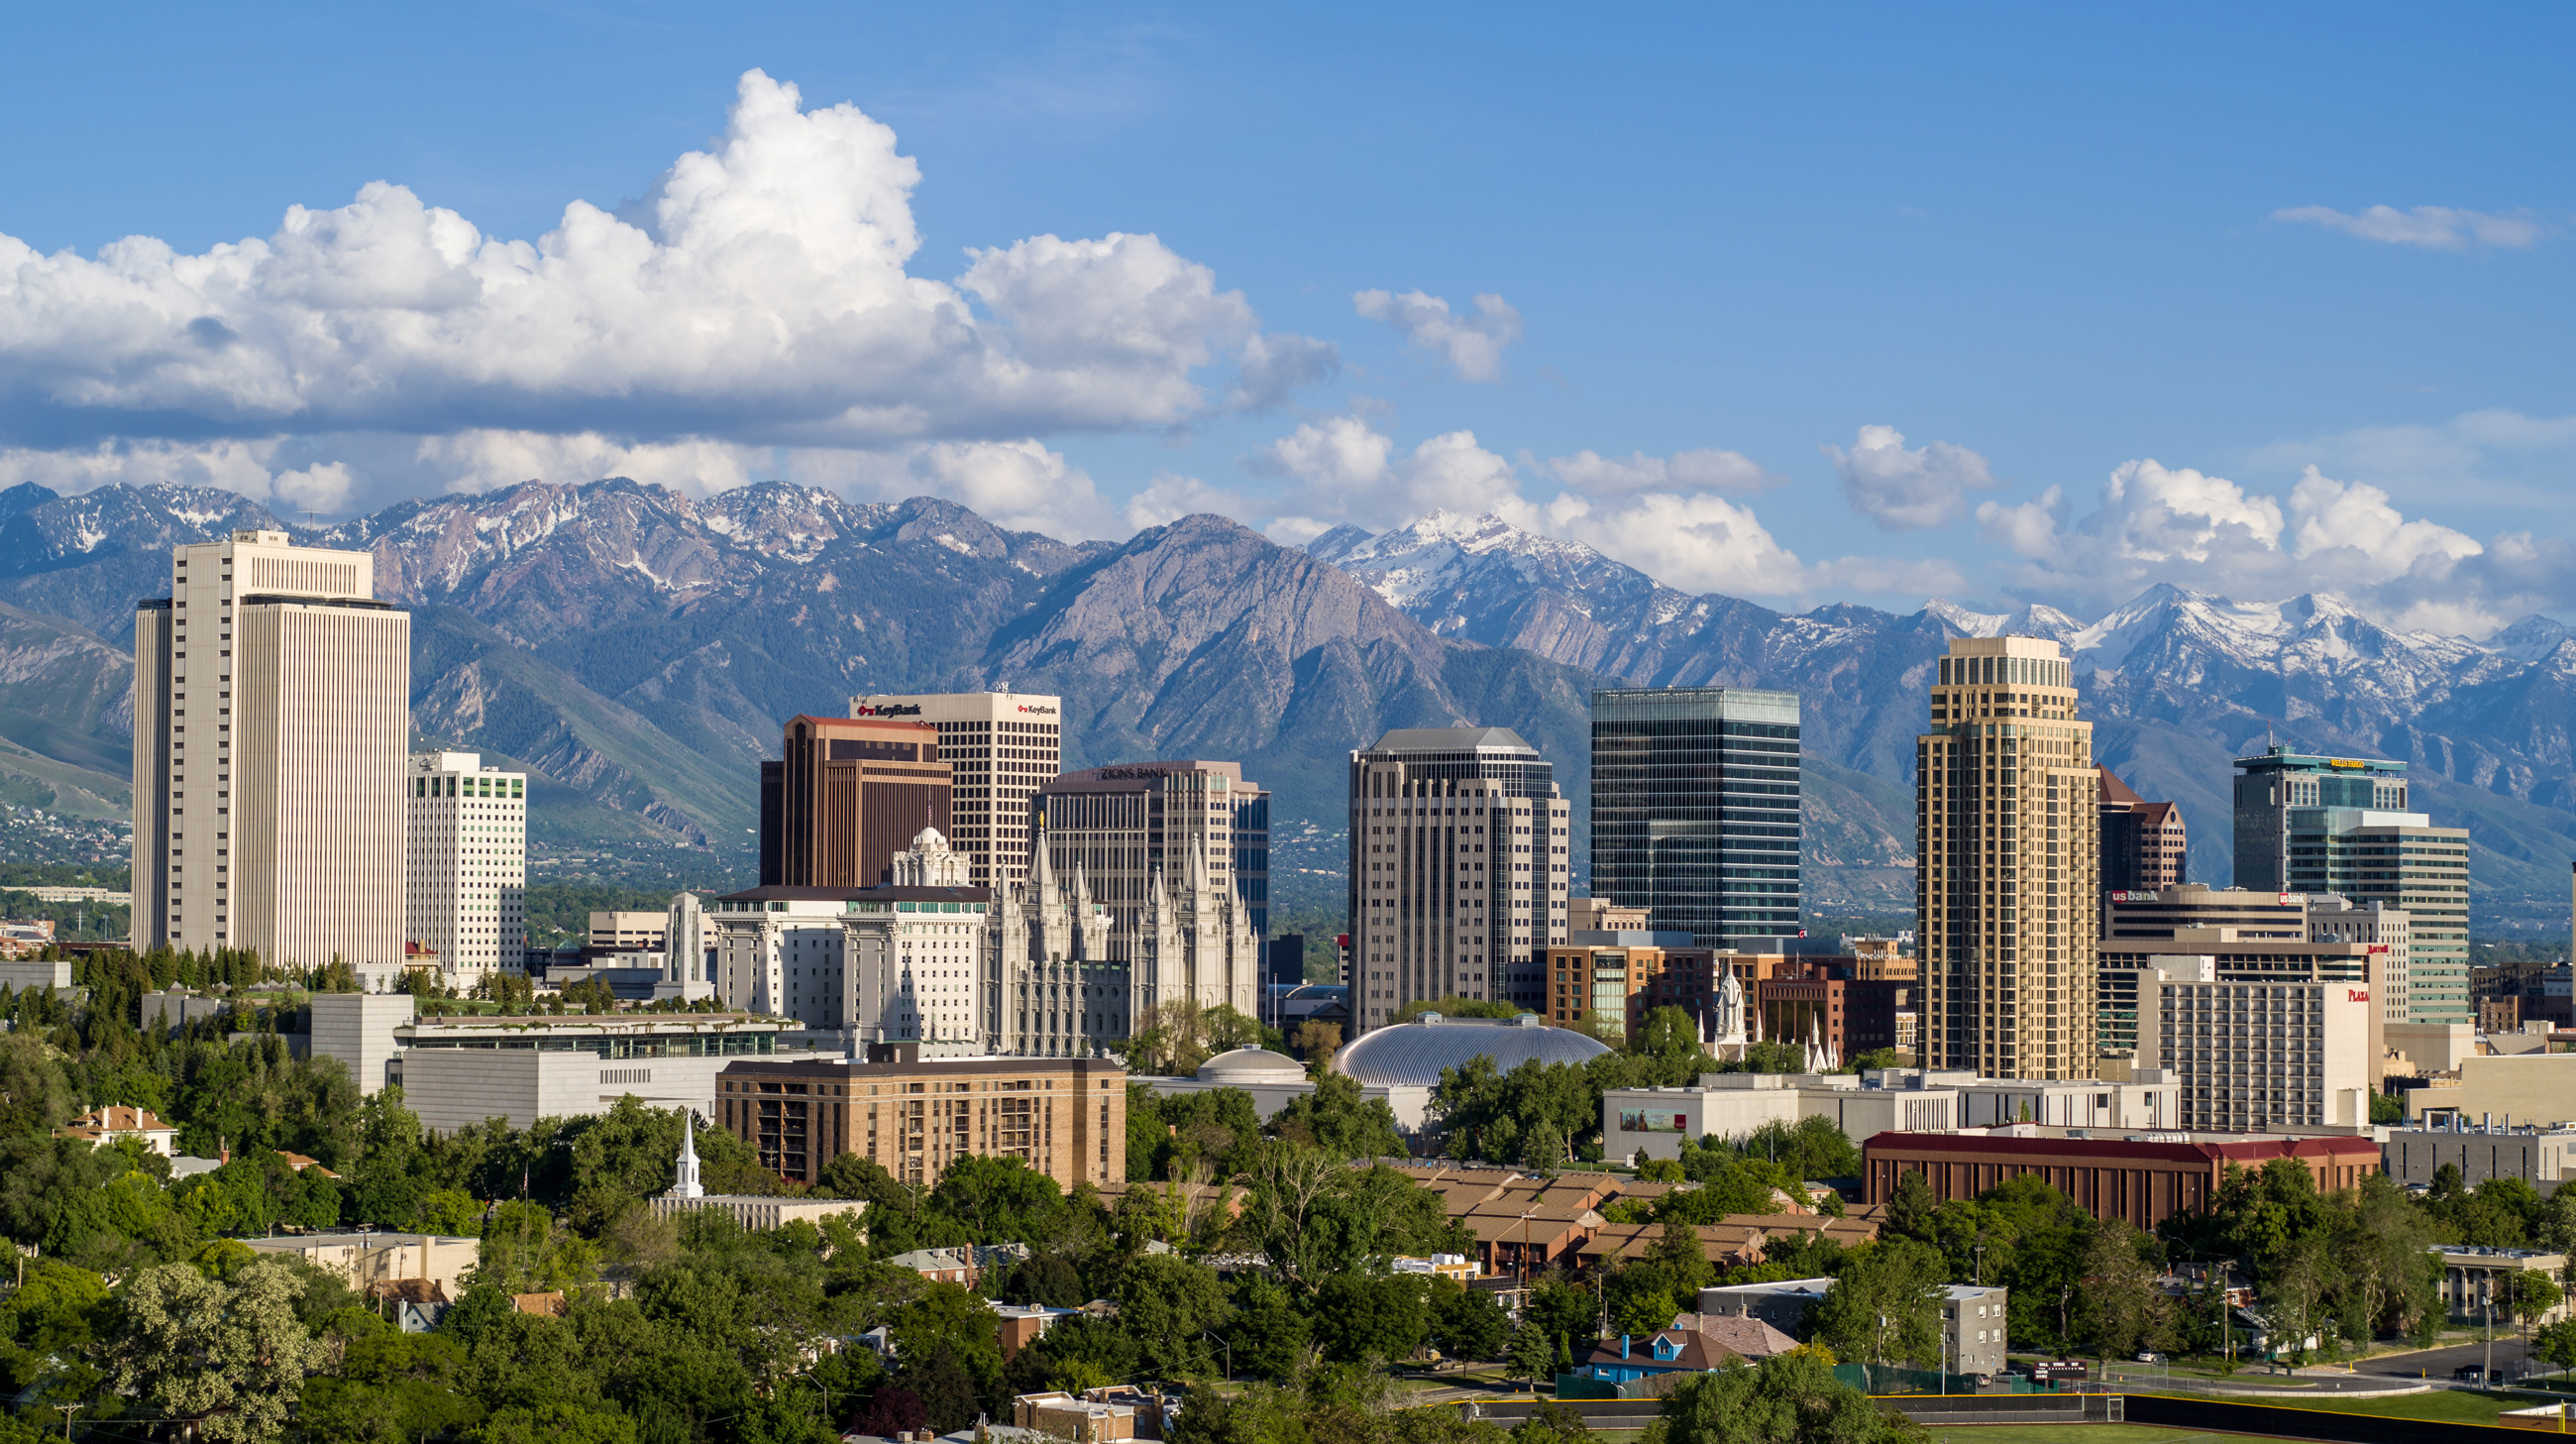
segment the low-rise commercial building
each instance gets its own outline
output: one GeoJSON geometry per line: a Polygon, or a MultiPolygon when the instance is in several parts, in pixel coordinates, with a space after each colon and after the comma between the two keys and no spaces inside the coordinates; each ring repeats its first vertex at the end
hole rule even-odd
{"type": "MultiPolygon", "coordinates": [[[[2511,1248],[2438,1245],[2429,1250],[2439,1257],[2444,1272],[2439,1290],[2453,1322],[2502,1324],[2522,1321],[2510,1308],[2512,1277],[2526,1271],[2540,1272],[2555,1280],[2564,1278],[2568,1259],[2564,1252],[2511,1248]]],[[[2567,1318],[2571,1309],[2563,1291],[2545,1313],[2530,1321],[2534,1327],[2567,1318]]]]}
{"type": "Polygon", "coordinates": [[[351,1289],[364,1293],[407,1279],[437,1284],[449,1301],[462,1296],[461,1274],[478,1262],[481,1241],[475,1238],[412,1234],[340,1232],[238,1240],[255,1253],[294,1257],[339,1276],[351,1289]]]}
{"type": "Polygon", "coordinates": [[[2472,1124],[2453,1115],[2449,1127],[2392,1129],[2382,1145],[2383,1169],[2393,1180],[2409,1188],[2430,1186],[2440,1167],[2458,1167],[2464,1185],[2474,1187],[2491,1179],[2514,1178],[2530,1183],[2544,1198],[2576,1173],[2576,1128],[2472,1124]]]}
{"type": "Polygon", "coordinates": [[[1940,1131],[1961,1126],[1959,1093],[1952,1087],[1864,1087],[1862,1078],[1850,1075],[1729,1073],[1701,1075],[1695,1087],[1615,1089],[1603,1093],[1604,1153],[1607,1158],[1677,1158],[1684,1138],[1729,1140],[1746,1136],[1768,1123],[1795,1124],[1808,1117],[1827,1117],[1854,1139],[1890,1129],[1940,1131]]]}
{"type": "Polygon", "coordinates": [[[2148,1073],[2128,1081],[1987,1079],[1963,1072],[1914,1069],[1882,1069],[1853,1074],[1703,1074],[1695,1087],[1606,1090],[1604,1096],[1605,1157],[1677,1158],[1683,1137],[1736,1140],[1771,1122],[1794,1124],[1808,1117],[1826,1117],[1856,1141],[1884,1131],[1933,1132],[2027,1122],[2049,1126],[2106,1129],[2157,1129],[2174,1127],[2178,1086],[2168,1075],[2148,1073]]]}
{"type": "Polygon", "coordinates": [[[316,1055],[340,1058],[368,1093],[390,1081],[405,1088],[405,1104],[429,1129],[446,1132],[497,1117],[523,1127],[540,1117],[602,1114],[629,1093],[653,1107],[689,1107],[703,1117],[712,1114],[715,1075],[730,1058],[774,1054],[781,1026],[776,1020],[737,1014],[636,1013],[552,1016],[460,1015],[419,1019],[407,994],[317,994],[312,997],[311,1046],[316,1055]]]}
{"type": "Polygon", "coordinates": [[[2452,1060],[2458,1075],[2457,1088],[2411,1089],[2406,1095],[2411,1120],[2439,1126],[2451,1118],[2503,1125],[2576,1123],[2576,1053],[2532,1053],[2505,1056],[2466,1054],[2452,1060]]]}
{"type": "Polygon", "coordinates": [[[2213,1199],[2229,1165],[2256,1170],[2276,1159],[2289,1159],[2308,1168],[2322,1193],[2353,1186],[2380,1167],[2379,1146],[2367,1138],[2349,1136],[2192,1141],[2184,1134],[2108,1137],[2038,1136],[2038,1131],[2015,1128],[2006,1137],[1991,1133],[1934,1134],[1887,1132],[1863,1142],[1865,1198],[1873,1205],[1888,1202],[1902,1173],[1920,1174],[1939,1201],[1969,1199],[2015,1177],[2037,1177],[2099,1219],[2123,1218],[2140,1229],[2151,1229],[2169,1215],[2201,1209],[2213,1199]]]}
{"type": "Polygon", "coordinates": [[[966,1057],[925,1059],[906,1044],[872,1047],[869,1060],[735,1060],[718,1077],[717,1121],[755,1147],[763,1164],[791,1182],[811,1183],[830,1160],[846,1152],[874,1161],[902,1182],[931,1186],[953,1159],[970,1153],[1020,1159],[1066,1188],[1125,1181],[1126,1072],[1109,1058],[966,1057]]]}

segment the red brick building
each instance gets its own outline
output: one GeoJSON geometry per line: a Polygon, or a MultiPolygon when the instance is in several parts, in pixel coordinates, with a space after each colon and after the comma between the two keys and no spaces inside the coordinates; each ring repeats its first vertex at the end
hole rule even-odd
{"type": "Polygon", "coordinates": [[[2169,1215],[2203,1209],[2214,1196],[2229,1164],[2255,1171],[2276,1158],[2290,1158],[2309,1168],[2321,1193],[2351,1187],[2380,1169],[2380,1147],[2365,1137],[2321,1137],[2233,1142],[2151,1142],[2114,1139],[1887,1132],[1864,1143],[1864,1176],[1867,1202],[1884,1205],[1903,1172],[1921,1173],[1939,1201],[1971,1198],[2015,1177],[2036,1176],[2100,1219],[2123,1218],[2140,1229],[2150,1229],[2169,1215]]]}

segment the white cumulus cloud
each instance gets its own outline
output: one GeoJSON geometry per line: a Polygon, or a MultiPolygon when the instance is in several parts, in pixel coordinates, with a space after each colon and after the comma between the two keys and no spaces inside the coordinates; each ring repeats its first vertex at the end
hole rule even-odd
{"type": "MultiPolygon", "coordinates": [[[[1378,532],[1435,511],[1496,516],[1525,530],[1585,544],[1681,590],[1804,599],[1829,589],[1878,595],[1960,589],[1965,583],[1947,562],[1913,563],[1853,557],[1809,565],[1780,543],[1748,505],[1715,493],[1706,480],[1720,475],[1742,485],[1743,468],[1675,457],[1685,478],[1698,478],[1698,489],[1657,488],[1639,475],[1661,466],[1668,479],[1675,469],[1666,459],[1635,457],[1626,462],[1565,458],[1546,464],[1545,473],[1568,486],[1551,499],[1526,495],[1514,465],[1463,430],[1434,436],[1407,453],[1359,417],[1342,416],[1305,424],[1250,459],[1253,470],[1291,483],[1266,531],[1276,540],[1298,545],[1341,523],[1378,532]]],[[[1681,457],[1735,457],[1734,453],[1709,451],[1681,457]]]]}
{"type": "Polygon", "coordinates": [[[1587,448],[1572,456],[1551,458],[1544,464],[1547,473],[1565,484],[1590,494],[1605,495],[1651,491],[1679,493],[1713,492],[1730,495],[1751,495],[1787,484],[1788,480],[1738,452],[1716,448],[1700,448],[1673,453],[1667,457],[1635,452],[1626,457],[1604,457],[1587,448]]]}
{"type": "Polygon", "coordinates": [[[1365,290],[1353,294],[1354,309],[1361,317],[1387,324],[1418,349],[1441,355],[1460,378],[1472,382],[1496,381],[1501,377],[1503,349],[1521,337],[1521,315],[1498,294],[1486,293],[1473,297],[1474,315],[1454,314],[1447,300],[1416,290],[1399,295],[1383,290],[1365,290]]]}
{"type": "Polygon", "coordinates": [[[2402,514],[2379,486],[2330,478],[2310,465],[2284,498],[2267,495],[2223,477],[2142,458],[2122,464],[2105,480],[2092,511],[2079,517],[2059,487],[2018,505],[1987,501],[1976,512],[1983,537],[2023,559],[2012,574],[2015,592],[2083,612],[2118,604],[2158,581],[2253,601],[2312,592],[2334,593],[2393,625],[2480,635],[2567,594],[2565,582],[2550,583],[2539,553],[2561,551],[2520,538],[2500,538],[2494,550],[2456,529],[2402,514]]]}
{"type": "Polygon", "coordinates": [[[2273,220],[2317,225],[2366,240],[2426,249],[2463,250],[2481,246],[2525,249],[2540,239],[2544,229],[2536,222],[2521,217],[2439,206],[2420,206],[2407,210],[2379,204],[2353,214],[2323,206],[2312,205],[2278,210],[2271,214],[2273,220]]]}
{"type": "MultiPolygon", "coordinates": [[[[99,475],[98,447],[131,470],[169,446],[172,465],[234,466],[245,487],[269,485],[197,444],[207,435],[295,449],[329,436],[449,438],[426,459],[488,481],[510,447],[489,437],[559,437],[525,449],[555,457],[677,446],[726,475],[702,446],[892,449],[995,443],[1066,432],[1170,428],[1226,407],[1272,407],[1337,364],[1326,342],[1264,334],[1248,302],[1150,234],[1033,238],[974,251],[952,282],[911,274],[921,240],[910,201],[921,174],[889,128],[848,103],[807,109],[795,86],[753,70],[743,75],[721,136],[674,162],[635,204],[615,212],[578,200],[536,241],[500,239],[395,183],[375,181],[338,209],[290,208],[276,231],[187,255],[152,237],[126,237],[86,257],[0,236],[0,448],[64,451],[73,471],[99,475]]],[[[414,480],[376,476],[400,449],[373,442],[296,469],[300,497],[339,496],[414,480]]]]}
{"type": "Polygon", "coordinates": [[[1952,443],[1935,441],[1919,449],[1906,449],[1904,436],[1892,426],[1862,425],[1850,451],[1830,445],[1820,447],[1840,477],[1849,505],[1887,531],[1921,530],[1946,524],[1967,514],[1969,491],[1994,488],[1997,484],[1983,455],[1952,443]]]}

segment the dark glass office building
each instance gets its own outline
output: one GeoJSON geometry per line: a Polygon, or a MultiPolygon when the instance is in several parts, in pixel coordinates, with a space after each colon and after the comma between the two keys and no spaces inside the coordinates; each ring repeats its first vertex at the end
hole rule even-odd
{"type": "Polygon", "coordinates": [[[1730,688],[1608,689],[1592,694],[1592,896],[1647,909],[1651,929],[1692,933],[1696,947],[1724,948],[1736,937],[1795,933],[1801,920],[1800,698],[1793,692],[1730,688]]]}

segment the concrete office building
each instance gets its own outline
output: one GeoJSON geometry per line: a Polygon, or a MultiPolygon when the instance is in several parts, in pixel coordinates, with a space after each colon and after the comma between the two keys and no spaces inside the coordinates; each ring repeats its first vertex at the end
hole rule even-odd
{"type": "Polygon", "coordinates": [[[2404,762],[2297,754],[2286,745],[2273,745],[2262,754],[2236,759],[2233,785],[2234,885],[2255,893],[2302,891],[2293,877],[2290,845],[2294,813],[2305,808],[2404,813],[2409,805],[2404,762]]]}
{"type": "Polygon", "coordinates": [[[950,820],[933,822],[972,863],[972,886],[988,887],[1025,880],[1029,865],[1029,797],[1061,771],[1062,699],[1051,695],[988,691],[984,693],[853,696],[850,717],[907,720],[930,724],[939,734],[941,759],[950,767],[952,797],[950,820]]]}
{"type": "Polygon", "coordinates": [[[1350,874],[1346,915],[1352,920],[1351,1009],[1354,1033],[1405,1019],[1412,1003],[1454,995],[1540,1007],[1546,999],[1545,948],[1566,938],[1570,866],[1570,816],[1548,762],[1509,728],[1394,729],[1372,747],[1350,753],[1350,874]]]}
{"type": "Polygon", "coordinates": [[[2444,1119],[2448,1126],[2391,1128],[2382,1146],[2383,1170],[2395,1181],[2409,1188],[2428,1187],[2444,1165],[2459,1169],[2463,1185],[2472,1188],[2492,1179],[2513,1178],[2529,1183],[2544,1198],[2576,1174],[2576,1128],[2464,1120],[2456,1112],[2444,1119]]]}
{"type": "Polygon", "coordinates": [[[2177,1085],[2164,1077],[2117,1083],[2088,1080],[2049,1083],[1920,1069],[1875,1069],[1853,1074],[1702,1074],[1694,1087],[1608,1090],[1604,1095],[1604,1156],[1675,1158],[1683,1137],[1737,1141],[1771,1121],[1792,1124],[1814,1115],[1829,1118],[1856,1140],[1886,1131],[1933,1133],[2028,1123],[2044,1127],[2083,1129],[2171,1129],[2177,1114],[2177,1085]]]}
{"type": "Polygon", "coordinates": [[[1954,638],[1931,693],[1929,731],[1918,737],[1918,912],[1924,992],[1922,1054],[1935,1067],[2038,1079],[2090,1078],[2096,1073],[2096,952],[2100,911],[2098,777],[2091,750],[2092,724],[2081,719],[2070,667],[2057,643],[2024,637],[1954,638]]]}
{"type": "Polygon", "coordinates": [[[2294,820],[2292,871],[2294,883],[2313,893],[2337,892],[2361,907],[2377,906],[2404,914],[2408,955],[2405,1022],[2416,1025],[2465,1024],[2475,1018],[2469,990],[2469,850],[2467,829],[2432,827],[2425,814],[2373,814],[2304,809],[2294,820]]]}
{"type": "Polygon", "coordinates": [[[526,773],[483,767],[479,753],[435,752],[411,756],[407,784],[406,910],[408,939],[434,950],[450,985],[468,987],[491,971],[521,972],[525,956],[526,773]]]}
{"type": "Polygon", "coordinates": [[[2163,1070],[2181,1083],[2179,1126],[2191,1131],[2368,1128],[2370,1096],[2376,1088],[2382,1027],[2367,981],[2255,982],[2223,981],[2209,957],[2172,957],[2138,971],[2137,1066],[2163,1070]]]}
{"type": "Polygon", "coordinates": [[[2183,883],[2187,866],[2187,833],[2179,807],[2171,802],[2149,802],[2105,768],[2097,767],[2102,857],[2100,868],[2101,885],[2106,892],[2159,889],[2183,883]]]}
{"type": "Polygon", "coordinates": [[[1800,698],[1793,692],[1730,688],[1603,689],[1592,693],[1591,843],[1593,896],[1618,905],[1645,909],[1650,930],[1688,932],[1700,948],[1724,949],[1740,937],[1796,931],[1801,922],[1800,698]]]}
{"type": "Polygon", "coordinates": [[[2468,982],[2468,854],[2466,829],[2434,828],[2428,815],[2409,811],[2405,762],[2300,754],[2278,744],[2257,755],[2235,759],[2236,885],[2255,891],[2335,893],[2364,905],[2376,903],[2408,914],[2410,957],[2405,990],[2409,1024],[2444,1024],[2472,1021],[2468,982]]]}
{"type": "Polygon", "coordinates": [[[1683,1139],[1739,1141],[1769,1123],[1795,1124],[1811,1116],[1828,1118],[1855,1140],[1889,1130],[1940,1132],[1962,1126],[1959,1092],[1952,1087],[1869,1087],[1853,1074],[1701,1074],[1696,1086],[1613,1089],[1603,1092],[1604,1158],[1676,1159],[1683,1139]]]}
{"type": "Polygon", "coordinates": [[[517,1017],[477,1015],[418,1018],[411,994],[313,994],[310,1042],[313,1055],[339,1058],[366,1094],[392,1083],[404,1088],[404,1103],[428,1128],[445,1133],[496,1117],[523,1128],[539,1117],[600,1114],[629,1094],[654,1107],[688,1107],[707,1117],[713,1109],[715,1073],[729,1057],[773,1055],[781,1027],[777,1020],[738,1014],[676,1013],[517,1017]]]}
{"type": "Polygon", "coordinates": [[[132,932],[139,948],[249,949],[273,965],[319,966],[339,957],[377,988],[398,977],[404,956],[405,807],[397,788],[408,757],[409,615],[373,598],[370,555],[290,545],[286,532],[254,530],[172,549],[172,596],[137,603],[133,708],[134,798],[132,932]]]}
{"type": "Polygon", "coordinates": [[[764,885],[807,887],[872,887],[886,882],[892,856],[924,827],[951,827],[952,774],[942,756],[938,729],[920,721],[883,717],[823,718],[800,715],[783,724],[782,760],[761,762],[760,882],[764,885]]]}
{"type": "Polygon", "coordinates": [[[1184,873],[1192,846],[1204,853],[1212,884],[1232,888],[1256,938],[1266,937],[1269,841],[1269,793],[1244,779],[1240,763],[1196,759],[1132,763],[1064,773],[1043,785],[1031,800],[1031,836],[1042,830],[1055,874],[1063,880],[1081,876],[1092,898],[1110,908],[1113,951],[1138,927],[1157,873],[1170,880],[1184,873]]]}
{"type": "Polygon", "coordinates": [[[1068,1190],[1125,1183],[1126,1177],[1126,1073],[1118,1061],[1100,1057],[922,1059],[906,1045],[879,1045],[866,1061],[740,1060],[720,1074],[718,1123],[755,1147],[763,1164],[791,1182],[811,1184],[829,1160],[848,1151],[875,1162],[906,1185],[934,1186],[949,1163],[968,1154],[1019,1159],[1068,1190]]]}

